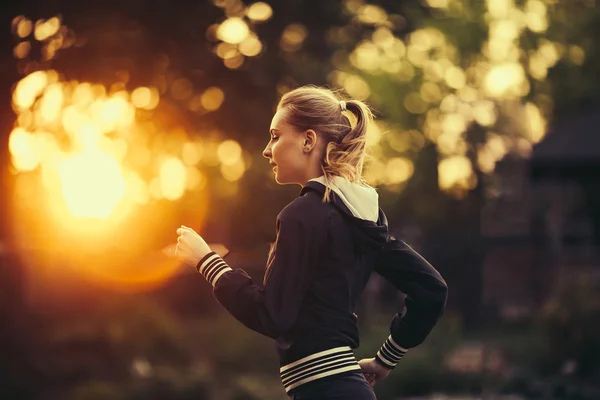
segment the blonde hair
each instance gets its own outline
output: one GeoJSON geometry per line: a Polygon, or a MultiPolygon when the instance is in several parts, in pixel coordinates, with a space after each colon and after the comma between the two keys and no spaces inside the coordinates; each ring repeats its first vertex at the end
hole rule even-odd
{"type": "Polygon", "coordinates": [[[366,132],[373,119],[373,114],[367,105],[361,101],[347,98],[340,94],[329,89],[310,85],[297,88],[285,94],[281,99],[276,110],[286,110],[285,121],[300,131],[313,130],[325,140],[327,144],[321,166],[326,184],[323,202],[330,201],[330,190],[329,183],[335,175],[346,179],[351,182],[367,186],[362,174],[366,153],[366,132]],[[347,111],[353,114],[356,121],[353,127],[348,116],[343,114],[347,111]]]}

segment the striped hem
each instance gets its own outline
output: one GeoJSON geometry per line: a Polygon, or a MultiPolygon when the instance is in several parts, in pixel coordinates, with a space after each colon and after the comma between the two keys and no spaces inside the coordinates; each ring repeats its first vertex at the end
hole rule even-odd
{"type": "Polygon", "coordinates": [[[294,362],[288,364],[280,368],[281,379],[285,389],[286,393],[293,389],[306,383],[330,376],[346,372],[360,369],[352,350],[349,346],[345,346],[327,350],[310,355],[294,362]]]}
{"type": "Polygon", "coordinates": [[[377,353],[376,357],[379,362],[383,365],[391,369],[394,368],[408,350],[398,345],[393,339],[391,334],[377,353]]]}
{"type": "Polygon", "coordinates": [[[205,256],[202,259],[196,266],[197,270],[201,273],[212,286],[214,286],[218,280],[224,273],[232,270],[227,264],[219,255],[214,252],[210,252],[205,256]]]}

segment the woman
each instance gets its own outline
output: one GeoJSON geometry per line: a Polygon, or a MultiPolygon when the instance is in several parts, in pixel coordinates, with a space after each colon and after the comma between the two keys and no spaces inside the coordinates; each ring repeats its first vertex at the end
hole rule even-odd
{"type": "Polygon", "coordinates": [[[295,89],[282,97],[269,129],[271,138],[263,153],[273,167],[276,181],[280,184],[298,184],[302,186],[299,196],[281,211],[276,220],[277,238],[268,258],[263,285],[256,284],[243,270],[230,268],[224,260],[210,249],[202,237],[189,228],[183,226],[177,230],[179,236],[176,254],[188,264],[195,266],[214,288],[214,297],[236,318],[251,329],[275,339],[280,361],[280,375],[287,394],[295,400],[320,399],[376,399],[372,386],[386,377],[409,348],[415,347],[425,339],[443,312],[448,288],[437,271],[407,245],[389,234],[385,215],[378,205],[378,193],[364,182],[361,175],[365,153],[366,134],[372,115],[366,105],[356,100],[343,100],[330,90],[311,86],[295,89]],[[373,269],[407,295],[404,309],[392,318],[390,335],[374,357],[357,361],[352,352],[359,344],[355,307],[373,269]],[[352,127],[348,112],[356,122],[352,127]]]}

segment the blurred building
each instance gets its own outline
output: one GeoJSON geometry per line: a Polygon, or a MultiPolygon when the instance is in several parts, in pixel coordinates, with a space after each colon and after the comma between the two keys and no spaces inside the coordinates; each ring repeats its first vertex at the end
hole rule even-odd
{"type": "Polygon", "coordinates": [[[600,280],[600,135],[600,108],[559,122],[552,127],[544,140],[534,147],[529,160],[507,157],[497,165],[496,173],[492,177],[490,199],[482,211],[482,231],[486,245],[486,254],[483,269],[483,305],[490,315],[498,316],[504,319],[519,319],[536,310],[548,296],[573,279],[600,280]]]}

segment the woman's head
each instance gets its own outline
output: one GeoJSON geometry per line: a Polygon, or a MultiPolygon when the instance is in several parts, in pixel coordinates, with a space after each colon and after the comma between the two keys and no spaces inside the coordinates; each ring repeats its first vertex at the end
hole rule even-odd
{"type": "Polygon", "coordinates": [[[363,183],[362,172],[365,154],[366,132],[373,115],[362,101],[347,99],[328,89],[311,86],[303,86],[285,94],[280,101],[270,129],[271,139],[263,153],[275,167],[277,182],[281,184],[297,183],[303,185],[309,180],[323,175],[327,181],[336,175],[356,183],[363,183]],[[356,123],[352,127],[348,113],[352,114],[356,123]]]}

